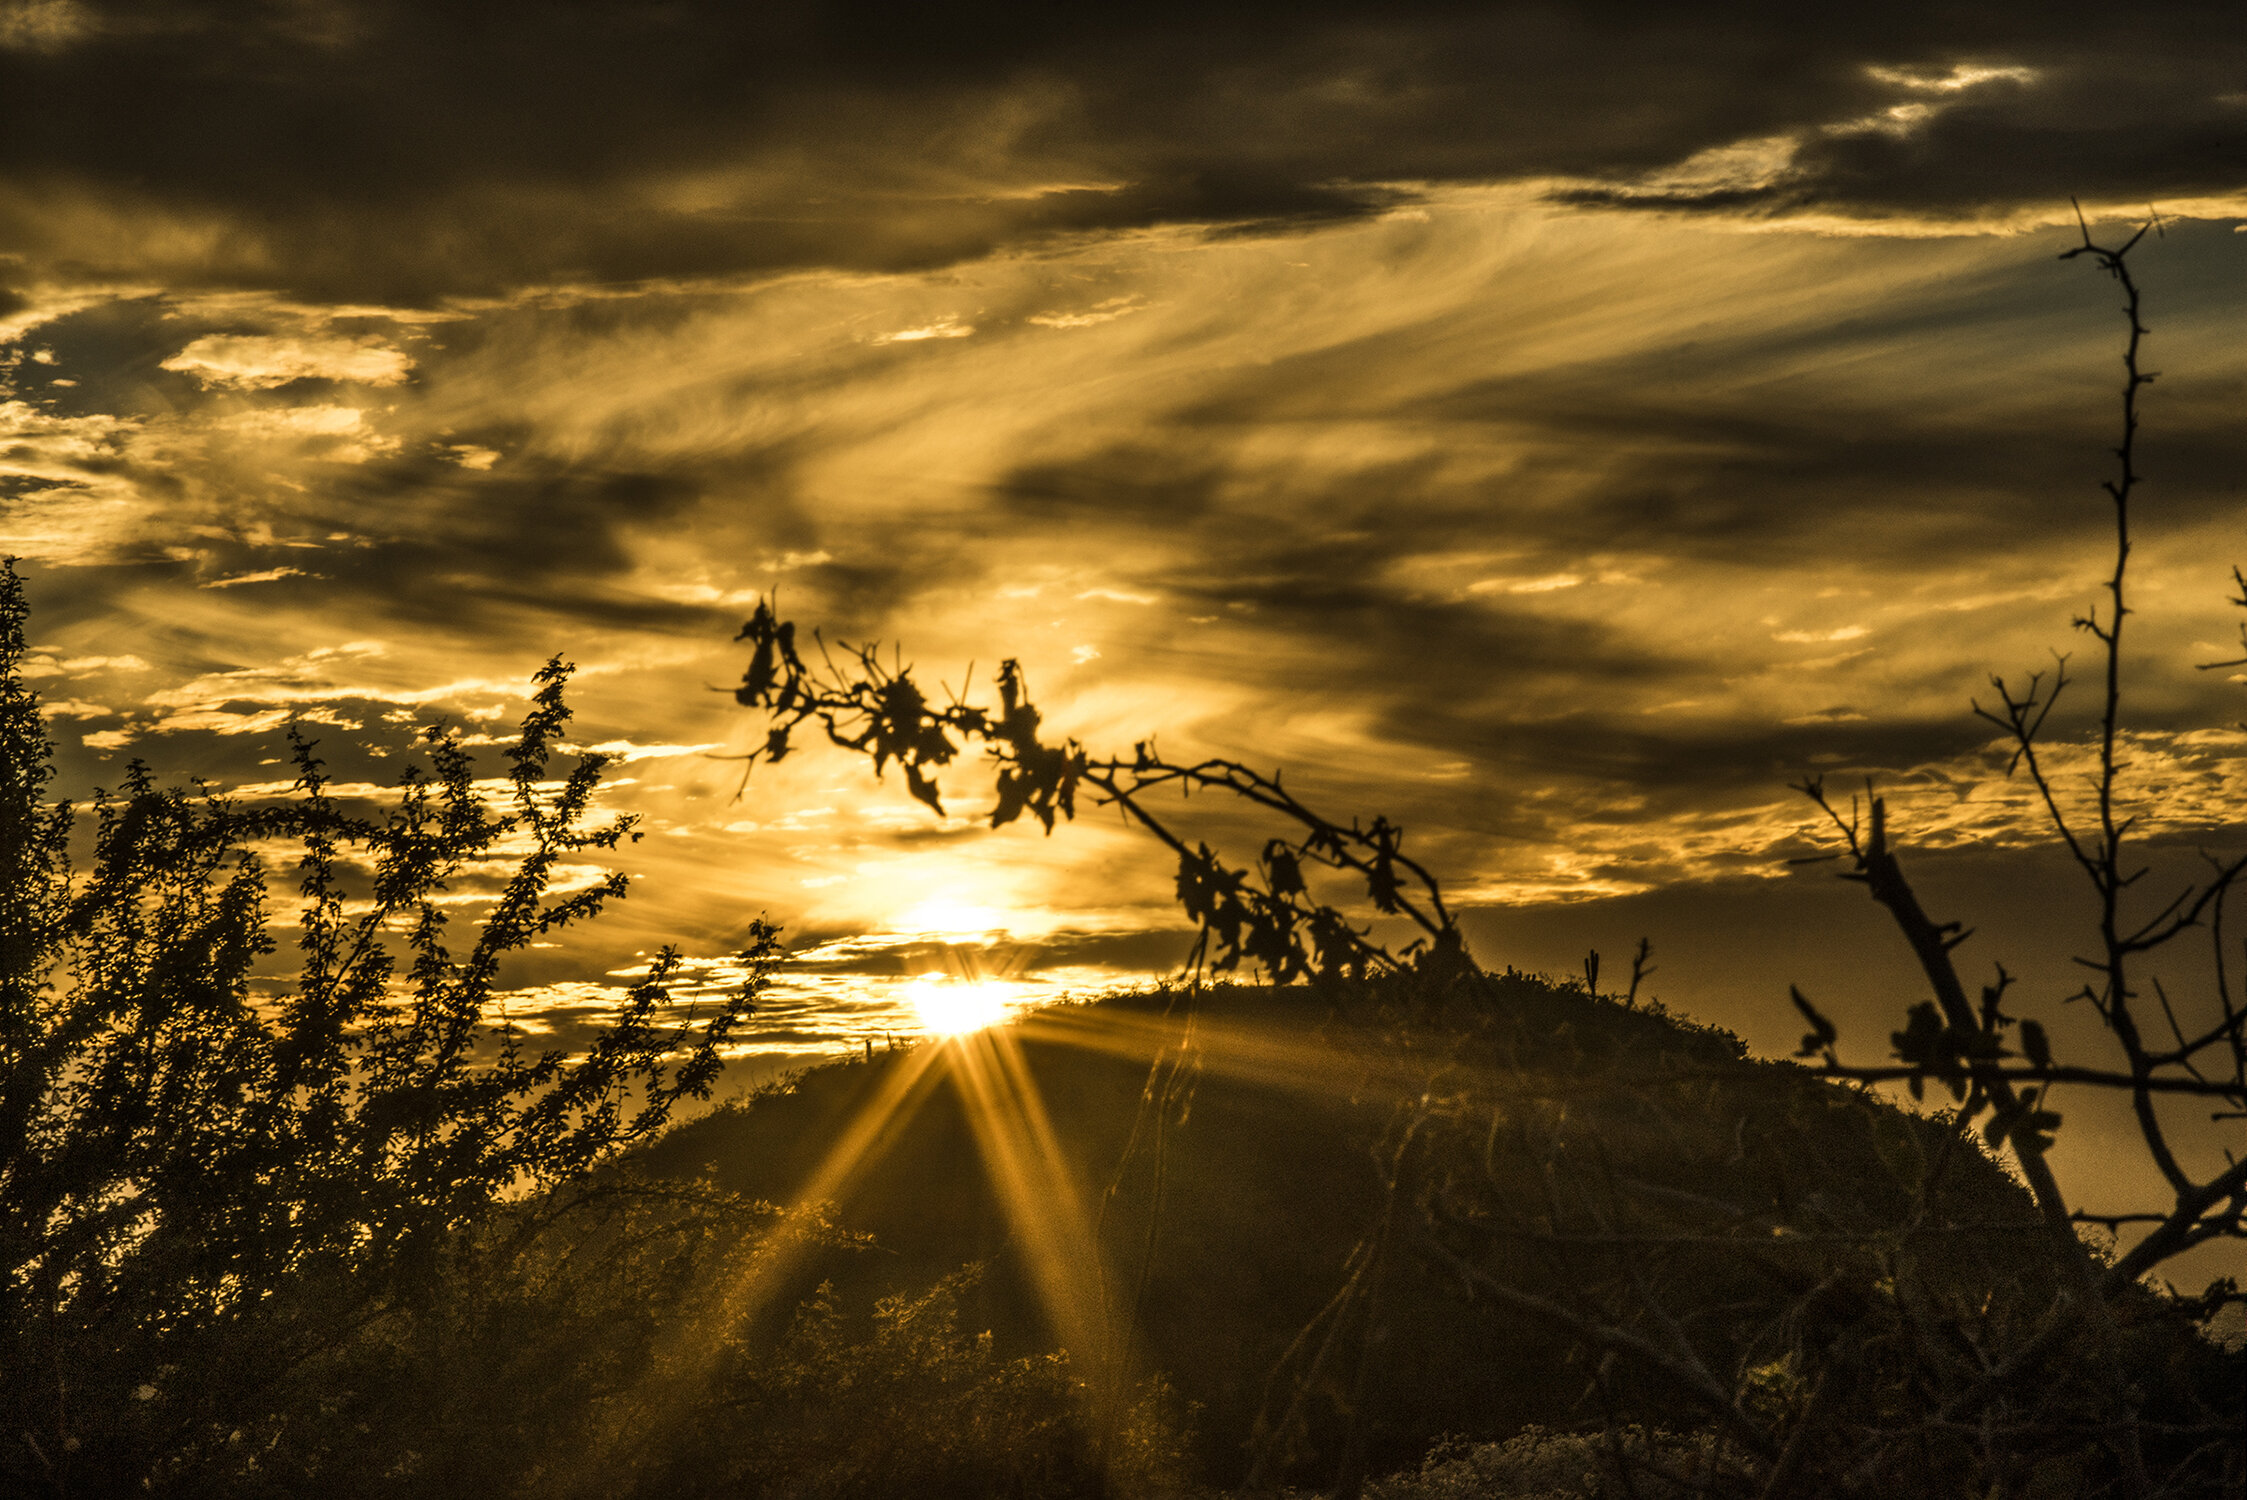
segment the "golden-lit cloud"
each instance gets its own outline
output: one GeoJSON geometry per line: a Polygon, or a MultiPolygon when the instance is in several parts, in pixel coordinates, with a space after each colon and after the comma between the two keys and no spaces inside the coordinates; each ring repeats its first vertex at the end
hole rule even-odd
{"type": "MultiPolygon", "coordinates": [[[[309,378],[372,385],[395,385],[405,380],[413,363],[403,352],[373,340],[325,336],[274,337],[270,336],[205,335],[161,363],[161,368],[187,373],[205,385],[252,390],[266,389],[309,378]]],[[[341,408],[315,408],[324,412],[341,408]]]]}
{"type": "Polygon", "coordinates": [[[13,0],[0,14],[0,48],[40,51],[58,50],[80,40],[98,25],[97,18],[78,0],[13,0]]]}
{"type": "Polygon", "coordinates": [[[207,580],[198,586],[207,589],[222,589],[252,584],[278,581],[285,578],[308,576],[302,568],[278,567],[254,572],[207,580]]]}

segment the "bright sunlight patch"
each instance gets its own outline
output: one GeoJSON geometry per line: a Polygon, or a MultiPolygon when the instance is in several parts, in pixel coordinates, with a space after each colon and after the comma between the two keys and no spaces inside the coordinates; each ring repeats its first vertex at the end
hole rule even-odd
{"type": "Polygon", "coordinates": [[[915,981],[905,988],[922,1031],[931,1036],[959,1036],[1005,1021],[1010,1013],[1000,987],[981,983],[933,977],[915,981]]]}

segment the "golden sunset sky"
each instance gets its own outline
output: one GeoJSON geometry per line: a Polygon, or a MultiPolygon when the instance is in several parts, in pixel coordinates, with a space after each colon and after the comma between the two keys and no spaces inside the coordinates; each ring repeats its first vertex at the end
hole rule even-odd
{"type": "MultiPolygon", "coordinates": [[[[2039,825],[1969,703],[1990,673],[2045,669],[2101,578],[2122,327],[2115,288],[2079,259],[2072,195],[2105,238],[2161,218],[2135,257],[2151,323],[2130,746],[2159,848],[2236,845],[2247,752],[2240,679],[2194,666],[2234,650],[2247,375],[2247,11],[2210,5],[1896,4],[1818,16],[1797,5],[993,5],[14,1],[0,6],[1,549],[24,560],[39,675],[69,795],[116,783],[131,758],[238,790],[285,790],[285,727],[303,725],[344,783],[387,783],[428,720],[502,736],[549,654],[575,661],[578,742],[620,755],[609,804],[641,818],[631,900],[518,978],[558,1031],[656,945],[677,942],[711,983],[760,913],[804,952],[751,1043],[767,1060],[820,1054],[894,1023],[904,985],[947,964],[1007,975],[1025,997],[1138,980],[1174,967],[1188,944],[1160,851],[1094,812],[1056,833],[985,827],[989,785],[955,769],[942,821],[839,751],[740,772],[765,726],[734,704],[740,622],[762,592],[831,638],[895,642],[932,682],[1019,656],[1051,725],[1098,750],[1227,754],[1270,769],[1338,816],[1387,812],[1449,884],[1484,964],[1562,971],[1654,938],[1664,1000],[1783,1053],[1800,1032],[1786,983],[1827,999],[1868,1061],[1917,987],[1869,901],[1799,858],[1825,847],[1792,780],[1879,781],[1941,914],[1983,924],[1968,969],[2003,959],[2042,1006],[2074,986],[2060,929],[2090,903],[2038,855],[2039,825]]],[[[1257,835],[1229,809],[1181,815],[1244,863],[1257,835]]]]}

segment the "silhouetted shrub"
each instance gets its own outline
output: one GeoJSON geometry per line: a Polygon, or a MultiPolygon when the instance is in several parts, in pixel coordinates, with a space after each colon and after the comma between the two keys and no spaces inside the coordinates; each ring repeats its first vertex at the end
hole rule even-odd
{"type": "MultiPolygon", "coordinates": [[[[298,796],[253,806],[165,787],[137,760],[116,792],[96,795],[87,869],[73,868],[74,809],[45,800],[52,760],[36,697],[23,680],[25,602],[12,565],[0,573],[0,1486],[20,1491],[235,1490],[278,1468],[308,1472],[355,1406],[382,1406],[412,1347],[458,1313],[440,1300],[481,1282],[488,1236],[567,1217],[555,1194],[624,1146],[658,1132],[680,1100],[706,1096],[753,990],[681,1006],[668,993],[676,955],[662,955],[580,1054],[530,1050],[519,1026],[490,1014],[504,958],[555,929],[589,919],[625,889],[620,875],[557,894],[564,863],[616,847],[630,822],[588,822],[604,760],[586,755],[566,775],[549,769],[566,721],[565,665],[549,662],[508,758],[506,807],[489,807],[457,739],[430,732],[431,772],[407,771],[382,813],[353,814],[331,792],[312,743],[293,741],[298,796]],[[284,856],[297,890],[293,963],[276,965],[268,861],[284,856]],[[455,899],[480,864],[502,857],[513,869],[470,923],[455,899]],[[545,1204],[526,1222],[514,1199],[545,1204]]],[[[751,973],[771,957],[772,933],[759,929],[751,973]]]]}
{"type": "Polygon", "coordinates": [[[648,1493],[787,1497],[791,1500],[873,1500],[898,1495],[1062,1497],[1170,1493],[1185,1482],[1184,1412],[1159,1380],[1144,1387],[1103,1450],[1088,1393],[1065,1352],[1004,1357],[988,1330],[970,1334],[960,1328],[960,1301],[982,1272],[973,1267],[940,1280],[926,1292],[882,1297],[867,1315],[851,1316],[826,1284],[800,1308],[788,1332],[769,1350],[740,1348],[732,1365],[710,1382],[690,1440],[675,1447],[668,1464],[650,1476],[648,1493]]]}
{"type": "Polygon", "coordinates": [[[1695,1493],[1691,1478],[1706,1441],[1626,1427],[1611,1433],[1559,1433],[1532,1426],[1504,1442],[1477,1444],[1452,1441],[1434,1447],[1419,1469],[1367,1484],[1365,1500],[1612,1500],[1634,1494],[1642,1500],[1674,1500],[1695,1493]],[[1625,1487],[1616,1455],[1631,1466],[1631,1482],[1625,1487]],[[1674,1480],[1652,1471],[1657,1467],[1680,1475],[1674,1480]]]}

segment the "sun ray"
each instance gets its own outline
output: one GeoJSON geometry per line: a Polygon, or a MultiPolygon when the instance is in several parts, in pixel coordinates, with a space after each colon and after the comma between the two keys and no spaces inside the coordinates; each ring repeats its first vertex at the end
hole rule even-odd
{"type": "Polygon", "coordinates": [[[909,1048],[895,1064],[888,1067],[873,1097],[863,1106],[795,1196],[798,1207],[810,1207],[839,1200],[859,1169],[878,1156],[911,1119],[937,1077],[935,1048],[909,1048]]]}
{"type": "MultiPolygon", "coordinates": [[[[1057,1343],[1074,1354],[1096,1412],[1110,1411],[1130,1371],[1109,1368],[1114,1349],[1107,1270],[1088,1194],[1064,1149],[1023,1045],[1077,1047],[1144,1066],[1183,1041],[1185,1016],[1064,1005],[1013,1015],[1013,988],[965,969],[918,977],[909,988],[926,1039],[885,1063],[865,1099],[792,1197],[787,1217],[761,1235],[748,1268],[696,1322],[674,1332],[651,1378],[643,1409],[670,1409],[707,1375],[727,1342],[771,1311],[826,1241],[813,1228],[822,1209],[848,1207],[853,1187],[868,1167],[888,1152],[939,1086],[954,1088],[988,1182],[1034,1296],[1057,1343]]],[[[1347,1086],[1358,1051],[1333,1037],[1277,1020],[1198,1017],[1192,1027],[1197,1060],[1212,1071],[1249,1084],[1302,1095],[1332,1096],[1347,1086]]]]}
{"type": "Polygon", "coordinates": [[[1078,1184],[1056,1137],[1044,1103],[1009,1028],[988,1028],[946,1041],[942,1050],[952,1059],[972,1130],[1013,1235],[1020,1245],[1034,1291],[1063,1347],[1075,1354],[1097,1401],[1107,1399],[1099,1355],[1107,1346],[1100,1253],[1078,1184]]]}
{"type": "MultiPolygon", "coordinates": [[[[1300,1026],[1212,1017],[1204,1013],[1196,1018],[1194,1033],[1203,1069],[1232,1081],[1305,1095],[1329,1097],[1362,1088],[1368,1077],[1382,1070],[1399,1071],[1397,1062],[1367,1048],[1354,1046],[1332,1034],[1312,1034],[1309,1018],[1300,1026]]],[[[1025,1040],[1091,1050],[1122,1059],[1151,1061],[1161,1049],[1178,1044],[1183,1024],[1178,1017],[1103,1008],[1051,1008],[1026,1017],[1020,1027],[1025,1040]]]]}
{"type": "Polygon", "coordinates": [[[677,1321],[670,1329],[641,1389],[643,1411],[689,1411],[693,1405],[684,1398],[705,1382],[718,1355],[739,1332],[765,1314],[827,1240],[817,1230],[824,1209],[845,1199],[859,1173],[884,1153],[914,1117],[942,1075],[942,1048],[925,1046],[910,1049],[884,1066],[878,1083],[796,1194],[781,1219],[758,1235],[747,1271],[724,1287],[717,1302],[697,1318],[677,1321]]]}

